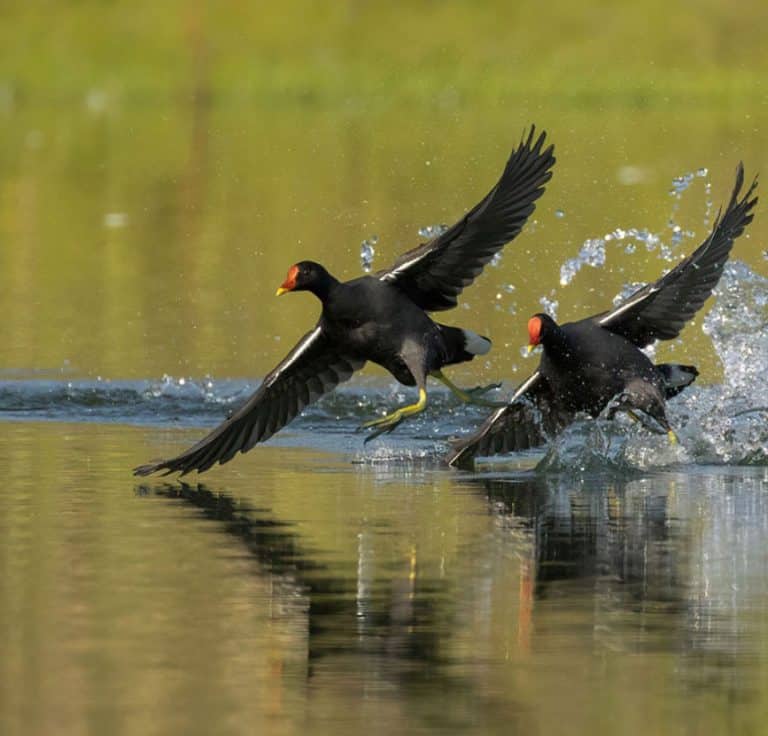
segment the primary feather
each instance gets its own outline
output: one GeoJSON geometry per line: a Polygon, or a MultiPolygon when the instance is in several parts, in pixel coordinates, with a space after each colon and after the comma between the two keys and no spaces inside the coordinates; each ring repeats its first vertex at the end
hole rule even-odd
{"type": "Polygon", "coordinates": [[[551,169],[555,162],[552,145],[544,148],[546,133],[542,132],[535,140],[535,126],[531,126],[528,136],[510,156],[500,179],[490,192],[461,219],[441,235],[402,255],[391,268],[376,274],[379,278],[393,283],[415,303],[426,311],[441,311],[456,306],[458,296],[481,272],[486,264],[509,242],[519,234],[552,175],[551,169]]]}

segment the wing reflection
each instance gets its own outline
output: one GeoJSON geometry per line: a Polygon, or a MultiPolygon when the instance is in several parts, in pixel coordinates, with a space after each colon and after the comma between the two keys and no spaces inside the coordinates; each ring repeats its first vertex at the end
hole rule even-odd
{"type": "MultiPolygon", "coordinates": [[[[455,672],[445,644],[456,621],[457,595],[451,583],[421,575],[416,547],[411,548],[401,566],[382,575],[381,567],[374,567],[374,540],[365,531],[358,536],[357,570],[318,560],[319,555],[304,544],[293,523],[277,519],[269,509],[255,507],[201,485],[178,483],[138,485],[137,493],[185,502],[201,510],[204,518],[216,524],[219,530],[239,539],[264,572],[272,576],[281,596],[300,597],[305,621],[306,660],[301,679],[306,682],[304,697],[311,701],[310,681],[313,689],[335,687],[397,691],[419,717],[453,722],[461,719],[460,713],[480,705],[486,719],[507,718],[512,698],[481,693],[471,679],[455,672]]],[[[288,666],[275,667],[276,674],[290,675],[288,666]]]]}

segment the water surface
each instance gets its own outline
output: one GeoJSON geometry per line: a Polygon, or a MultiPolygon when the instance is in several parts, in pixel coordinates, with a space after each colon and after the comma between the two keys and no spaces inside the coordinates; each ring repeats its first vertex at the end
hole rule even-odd
{"type": "MultiPolygon", "coordinates": [[[[729,732],[760,733],[766,713],[766,648],[768,477],[765,468],[701,467],[628,474],[543,475],[530,472],[454,473],[425,460],[358,464],[348,454],[265,446],[197,483],[134,483],[124,471],[155,437],[155,430],[105,424],[12,422],[5,425],[0,461],[7,470],[0,516],[3,570],[0,603],[2,733],[90,732],[153,733],[324,733],[329,732],[508,733],[511,727],[535,733],[556,732],[566,718],[572,733],[613,733],[620,720],[623,733],[729,732]]],[[[197,433],[181,431],[189,442],[197,433]]]]}
{"type": "MultiPolygon", "coordinates": [[[[136,482],[131,467],[186,448],[242,401],[317,318],[318,306],[308,294],[273,298],[291,263],[306,258],[321,260],[341,278],[361,274],[361,244],[374,239],[373,267],[382,267],[419,241],[419,228],[452,222],[489,189],[527,124],[545,127],[557,148],[557,170],[528,228],[444,319],[491,336],[494,352],[450,374],[465,386],[502,380],[501,398],[535,367],[521,355],[528,316],[545,306],[566,320],[603,310],[632,283],[654,279],[703,240],[743,158],[748,176],[768,170],[759,26],[743,8],[724,10],[715,35],[703,33],[683,48],[646,33],[647,13],[692,26],[660,4],[626,11],[618,28],[642,29],[642,39],[608,32],[572,65],[571,28],[560,28],[560,54],[543,53],[535,39],[557,37],[548,21],[531,34],[525,11],[526,45],[496,39],[500,25],[486,8],[435,25],[425,9],[405,40],[371,28],[359,36],[350,30],[357,15],[387,20],[383,5],[340,4],[328,22],[291,5],[297,23],[279,28],[256,7],[207,19],[199,2],[177,15],[132,10],[130,23],[112,5],[85,2],[63,19],[56,8],[12,11],[0,30],[40,53],[5,53],[0,88],[0,470],[0,733],[5,734],[489,734],[596,734],[763,733],[768,716],[766,394],[768,285],[765,255],[768,227],[761,211],[737,246],[716,300],[657,358],[699,366],[700,380],[669,406],[681,442],[677,449],[623,421],[578,423],[547,450],[480,465],[478,474],[449,471],[440,462],[450,438],[470,432],[485,414],[431,388],[428,411],[366,447],[358,424],[413,397],[374,368],[321,401],[266,445],[197,479],[136,482]],[[647,73],[648,64],[623,53],[649,44],[683,75],[647,73]],[[243,27],[253,11],[264,44],[237,33],[229,46],[221,24],[243,27]],[[714,56],[723,66],[690,85],[690,65],[714,56]],[[737,11],[751,22],[737,34],[725,22],[737,11]],[[466,35],[486,40],[470,61],[466,35]],[[180,33],[189,58],[167,49],[180,33]]],[[[560,21],[584,24],[588,17],[565,3],[560,21]]]]}

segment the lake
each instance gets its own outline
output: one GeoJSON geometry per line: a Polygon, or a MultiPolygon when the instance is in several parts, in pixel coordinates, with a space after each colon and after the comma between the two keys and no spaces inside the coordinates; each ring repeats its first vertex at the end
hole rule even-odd
{"type": "MultiPolygon", "coordinates": [[[[2,489],[0,496],[0,730],[4,734],[434,734],[763,733],[768,715],[768,440],[765,378],[768,367],[768,223],[760,207],[747,235],[738,240],[718,294],[676,340],[658,347],[657,359],[698,365],[698,383],[669,404],[678,448],[627,423],[580,422],[547,450],[480,464],[476,473],[449,470],[440,462],[450,440],[476,428],[486,411],[460,405],[435,384],[426,413],[365,446],[359,424],[414,397],[374,366],[316,405],[268,444],[198,477],[135,480],[131,467],[184,449],[241,402],[318,318],[318,304],[308,293],[273,298],[291,263],[319,259],[340,278],[360,275],[363,241],[373,242],[374,269],[420,242],[419,229],[454,221],[488,191],[528,124],[544,129],[557,148],[555,173],[528,226],[444,319],[492,337],[492,353],[449,372],[463,386],[502,380],[501,399],[535,368],[536,356],[524,356],[527,319],[544,305],[565,320],[604,310],[627,285],[656,278],[704,239],[743,159],[748,179],[768,171],[765,94],[745,92],[754,76],[726,85],[719,76],[687,92],[674,74],[661,89],[644,79],[623,89],[619,67],[598,91],[551,80],[535,93],[517,77],[497,95],[504,49],[486,48],[489,78],[472,91],[485,62],[474,56],[466,73],[447,50],[407,76],[415,48],[404,43],[403,58],[360,69],[352,61],[385,52],[341,31],[349,58],[318,55],[252,78],[204,36],[192,6],[183,31],[203,66],[135,68],[103,39],[87,47],[86,11],[71,9],[68,52],[36,32],[29,41],[52,65],[60,51],[72,72],[50,78],[10,57],[0,85],[0,406],[2,489]],[[433,75],[457,74],[434,93],[433,75]]],[[[266,19],[266,31],[288,44],[292,31],[266,19]]],[[[37,29],[40,21],[18,11],[16,27],[37,29]]],[[[434,46],[424,17],[413,37],[434,46]]],[[[159,42],[146,48],[148,63],[163,59],[159,42]]]]}

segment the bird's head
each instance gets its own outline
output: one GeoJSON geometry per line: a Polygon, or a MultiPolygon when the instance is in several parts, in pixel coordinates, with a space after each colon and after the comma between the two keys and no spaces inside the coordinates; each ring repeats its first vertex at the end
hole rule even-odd
{"type": "Polygon", "coordinates": [[[334,280],[323,266],[315,262],[309,261],[302,261],[291,266],[288,271],[286,279],[277,290],[276,295],[279,296],[291,291],[310,291],[320,296],[327,292],[328,286],[334,280]]]}
{"type": "Polygon", "coordinates": [[[532,316],[528,323],[529,342],[528,349],[529,353],[557,328],[556,324],[550,316],[542,313],[532,316]]]}

